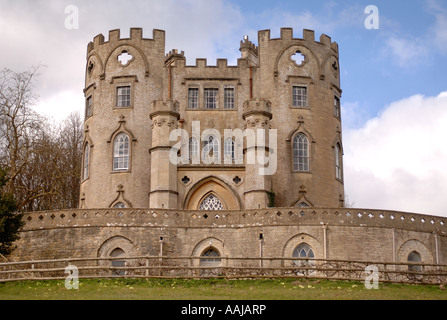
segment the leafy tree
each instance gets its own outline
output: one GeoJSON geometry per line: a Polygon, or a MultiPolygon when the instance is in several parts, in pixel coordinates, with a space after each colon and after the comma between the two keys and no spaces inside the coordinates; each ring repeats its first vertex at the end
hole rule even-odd
{"type": "Polygon", "coordinates": [[[19,239],[18,230],[22,227],[23,223],[22,218],[23,215],[16,212],[17,208],[16,202],[12,194],[3,192],[3,188],[6,184],[8,180],[7,171],[0,167],[0,254],[4,255],[8,255],[12,251],[13,247],[13,242],[19,239]]]}

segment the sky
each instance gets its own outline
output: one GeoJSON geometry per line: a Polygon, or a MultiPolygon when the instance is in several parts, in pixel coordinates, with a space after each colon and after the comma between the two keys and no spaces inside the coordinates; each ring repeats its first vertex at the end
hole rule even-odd
{"type": "Polygon", "coordinates": [[[217,58],[226,58],[233,66],[240,56],[239,43],[246,34],[256,44],[258,30],[271,29],[271,37],[279,37],[281,27],[293,28],[295,37],[301,38],[303,29],[315,30],[316,40],[323,32],[339,44],[341,77],[345,191],[350,205],[357,208],[406,211],[447,217],[447,2],[440,0],[387,1],[383,0],[304,1],[298,0],[165,0],[161,1],[125,0],[0,0],[0,31],[1,55],[0,68],[8,68],[19,72],[40,64],[35,90],[40,98],[35,109],[59,122],[74,111],[83,115],[84,103],[83,91],[87,44],[98,34],[102,33],[107,39],[109,30],[120,29],[123,37],[128,35],[131,27],[143,27],[143,37],[152,38],[152,29],[166,30],[166,51],[177,49],[185,51],[188,64],[194,64],[196,58],[207,58],[209,64],[215,64],[217,58]],[[378,11],[364,11],[370,4],[378,11]],[[372,29],[365,21],[378,23],[372,29]]]}

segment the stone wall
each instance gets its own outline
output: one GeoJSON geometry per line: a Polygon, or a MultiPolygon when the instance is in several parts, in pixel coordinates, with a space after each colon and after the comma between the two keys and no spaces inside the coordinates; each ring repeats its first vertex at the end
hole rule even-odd
{"type": "Polygon", "coordinates": [[[11,260],[33,260],[71,258],[106,257],[116,248],[122,249],[127,256],[159,255],[162,247],[162,256],[200,256],[206,249],[213,248],[222,256],[231,257],[260,257],[262,247],[262,257],[291,257],[294,249],[303,242],[311,246],[315,254],[315,258],[392,262],[406,262],[410,252],[415,251],[419,253],[423,263],[447,264],[447,226],[444,218],[403,212],[340,208],[324,209],[275,208],[271,209],[232,211],[190,211],[159,209],[84,209],[28,213],[23,217],[26,223],[21,232],[17,247],[11,256],[11,260]]]}

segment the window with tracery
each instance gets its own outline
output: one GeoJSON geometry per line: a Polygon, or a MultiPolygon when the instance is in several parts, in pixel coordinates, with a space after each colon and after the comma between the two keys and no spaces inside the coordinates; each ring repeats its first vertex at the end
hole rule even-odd
{"type": "Polygon", "coordinates": [[[211,194],[210,194],[203,200],[199,207],[199,210],[224,210],[223,204],[222,203],[215,195],[211,194]]]}
{"type": "Polygon", "coordinates": [[[202,158],[206,159],[206,156],[212,157],[215,159],[219,159],[219,149],[220,151],[219,141],[215,136],[211,135],[207,137],[206,138],[204,142],[202,158]]]}
{"type": "MultiPolygon", "coordinates": [[[[301,258],[303,260],[297,260],[293,261],[293,264],[298,267],[310,267],[314,265],[314,261],[311,260],[315,258],[315,256],[314,252],[312,248],[312,247],[305,243],[300,243],[294,250],[292,256],[297,258],[301,258]],[[308,260],[306,259],[310,259],[310,261],[308,260]]],[[[312,273],[315,271],[306,269],[302,271],[298,271],[298,275],[303,275],[312,273]]]]}
{"type": "Polygon", "coordinates": [[[219,265],[221,261],[219,252],[213,248],[210,248],[204,252],[201,256],[204,257],[206,257],[206,259],[201,259],[200,261],[200,265],[203,266],[214,266],[219,265]]]}

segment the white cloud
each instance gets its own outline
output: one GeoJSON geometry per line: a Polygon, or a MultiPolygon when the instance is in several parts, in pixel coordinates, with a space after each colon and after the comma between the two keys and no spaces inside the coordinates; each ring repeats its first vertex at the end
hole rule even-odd
{"type": "Polygon", "coordinates": [[[386,40],[385,45],[385,53],[393,58],[394,62],[401,67],[406,67],[410,68],[418,64],[418,61],[420,61],[426,57],[428,53],[428,50],[426,44],[416,38],[412,39],[399,38],[392,36],[386,40]]]}
{"type": "Polygon", "coordinates": [[[174,48],[184,50],[188,64],[195,64],[195,58],[207,58],[210,65],[214,65],[217,58],[228,58],[229,63],[236,62],[239,52],[239,42],[243,36],[240,26],[243,19],[238,8],[222,0],[168,0],[160,1],[134,0],[131,4],[125,0],[103,1],[75,1],[65,3],[58,0],[27,0],[21,1],[5,0],[0,2],[0,41],[8,46],[2,50],[2,58],[0,68],[9,68],[19,72],[36,65],[43,65],[37,80],[35,92],[40,98],[39,109],[54,105],[53,115],[56,119],[68,115],[66,112],[74,108],[61,108],[60,105],[71,105],[73,101],[80,101],[83,96],[82,90],[84,86],[85,58],[87,45],[97,34],[102,33],[107,39],[109,30],[120,29],[122,38],[128,36],[131,27],[143,27],[143,37],[152,38],[152,29],[162,29],[166,31],[166,52],[174,48]],[[76,5],[79,10],[79,29],[71,30],[65,28],[65,20],[71,13],[65,13],[66,5],[76,5]],[[58,107],[51,102],[58,100],[58,107]],[[66,97],[70,100],[60,100],[66,97]]]}
{"type": "Polygon", "coordinates": [[[358,128],[364,125],[371,117],[369,110],[365,105],[361,105],[357,102],[343,101],[341,107],[341,112],[343,116],[343,127],[349,129],[353,129],[358,128]]]}
{"type": "Polygon", "coordinates": [[[66,91],[58,92],[54,95],[52,95],[45,99],[41,99],[38,104],[34,106],[34,110],[40,114],[52,119],[57,122],[60,122],[66,118],[70,113],[78,113],[83,116],[84,99],[83,94],[73,91],[68,90],[66,91]]]}
{"type": "Polygon", "coordinates": [[[344,134],[345,158],[344,166],[345,170],[346,190],[350,200],[354,202],[356,207],[388,209],[407,211],[447,216],[447,91],[435,97],[414,96],[389,104],[381,115],[368,121],[362,128],[353,130],[346,130],[344,134]]]}
{"type": "Polygon", "coordinates": [[[436,46],[444,53],[447,53],[447,10],[446,10],[439,6],[437,6],[436,9],[434,8],[435,23],[431,30],[434,35],[429,38],[434,40],[436,46]]]}

